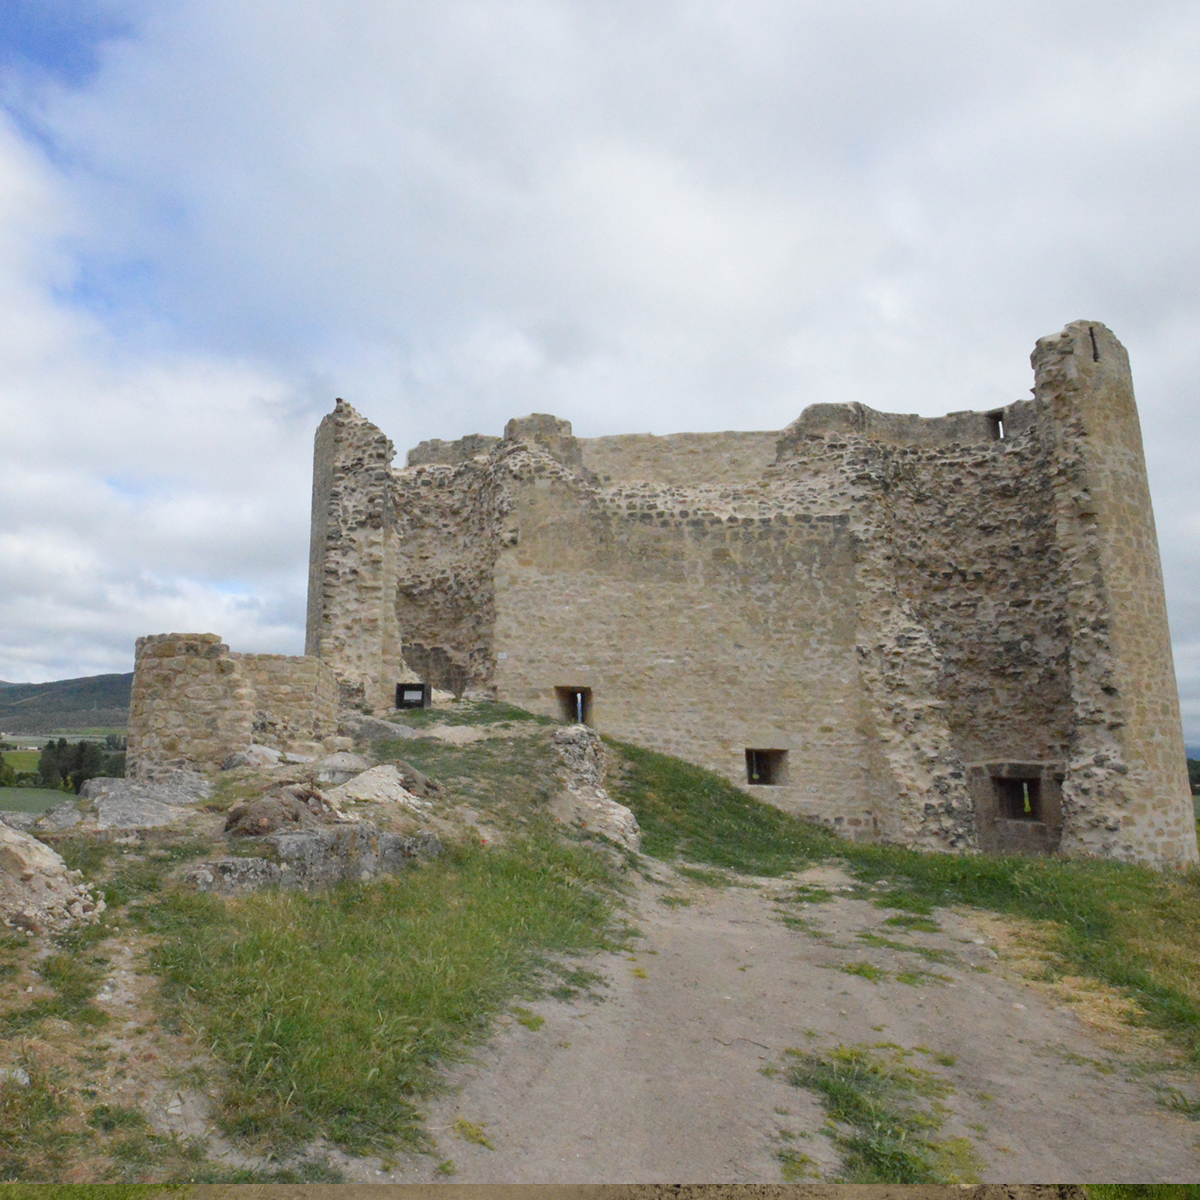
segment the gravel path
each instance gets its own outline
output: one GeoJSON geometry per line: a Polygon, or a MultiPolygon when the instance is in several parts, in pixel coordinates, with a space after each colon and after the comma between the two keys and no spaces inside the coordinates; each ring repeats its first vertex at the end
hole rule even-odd
{"type": "Polygon", "coordinates": [[[821,1052],[843,1045],[875,1046],[879,1054],[910,1051],[906,1063],[937,1073],[954,1089],[939,1138],[967,1137],[984,1163],[983,1182],[1186,1181],[1200,1177],[1199,1125],[1157,1103],[1153,1087],[1166,1077],[1114,1048],[1075,1014],[1011,972],[970,917],[939,910],[940,932],[918,933],[883,924],[891,913],[847,894],[807,906],[785,900],[799,882],[834,887],[847,880],[832,868],[817,868],[793,880],[757,880],[754,887],[707,888],[683,883],[663,867],[661,884],[638,884],[635,922],[644,933],[631,953],[598,955],[582,964],[604,976],[598,999],[542,1000],[502,1019],[496,1037],[450,1076],[453,1089],[427,1110],[440,1154],[408,1160],[391,1171],[361,1160],[343,1162],[349,1180],[376,1182],[595,1183],[640,1182],[779,1183],[782,1150],[804,1154],[812,1180],[834,1178],[840,1164],[818,1098],[764,1072],[790,1047],[821,1052]],[[862,932],[920,948],[927,954],[865,943],[862,932]],[[858,963],[884,973],[873,979],[841,969],[858,963]],[[809,928],[785,925],[781,911],[812,921],[809,928]],[[473,1142],[459,1119],[479,1128],[488,1145],[473,1142]],[[452,1159],[452,1177],[436,1168],[452,1159]]]}

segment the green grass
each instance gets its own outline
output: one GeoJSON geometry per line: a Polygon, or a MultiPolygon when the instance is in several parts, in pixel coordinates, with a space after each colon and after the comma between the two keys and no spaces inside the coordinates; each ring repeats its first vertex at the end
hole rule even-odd
{"type": "Polygon", "coordinates": [[[414,1102],[434,1088],[439,1065],[488,1032],[492,1017],[531,988],[546,954],[583,950],[606,944],[612,907],[611,871],[597,854],[544,837],[488,849],[462,846],[431,865],[388,879],[319,893],[265,892],[223,901],[211,896],[169,891],[141,910],[139,920],[158,936],[157,964],[172,1019],[203,1030],[203,1040],[224,1063],[228,1078],[222,1098],[224,1126],[230,1133],[280,1146],[321,1135],[353,1152],[425,1145],[414,1102]]]}
{"type": "MultiPolygon", "coordinates": [[[[63,1123],[71,1110],[61,1078],[43,1070],[35,1060],[26,1056],[19,1062],[30,1077],[30,1084],[25,1087],[14,1081],[0,1081],[0,1182],[31,1178],[53,1178],[64,1165],[74,1139],[63,1123]]],[[[10,1194],[10,1188],[5,1187],[0,1196],[10,1194]]]]}
{"type": "Polygon", "coordinates": [[[0,787],[0,811],[36,813],[45,812],[67,800],[75,800],[74,793],[66,791],[24,787],[0,787]]]}
{"type": "Polygon", "coordinates": [[[831,834],[751,798],[717,774],[675,758],[626,743],[604,739],[620,758],[620,771],[610,773],[606,785],[611,795],[634,811],[642,830],[644,853],[661,859],[682,858],[688,861],[763,876],[779,876],[832,852],[836,842],[831,834]]]}
{"type": "Polygon", "coordinates": [[[54,840],[54,847],[70,868],[80,870],[87,880],[99,884],[112,915],[123,906],[160,890],[167,874],[180,863],[214,853],[213,842],[184,836],[171,830],[146,831],[137,846],[121,846],[84,836],[67,836],[54,840]]]}
{"type": "Polygon", "coordinates": [[[833,1142],[844,1155],[841,1182],[859,1184],[944,1184],[976,1182],[983,1165],[966,1139],[937,1140],[934,1135],[943,1123],[946,1109],[938,1102],[955,1091],[949,1083],[934,1073],[908,1064],[912,1053],[895,1046],[840,1046],[826,1054],[793,1049],[785,1051],[784,1074],[789,1084],[815,1092],[833,1123],[833,1142]]]}
{"type": "Polygon", "coordinates": [[[16,751],[7,751],[0,755],[4,764],[10,767],[16,772],[28,772],[33,774],[37,769],[41,753],[41,750],[18,750],[16,751]]]}
{"type": "Polygon", "coordinates": [[[418,729],[440,724],[451,725],[481,725],[505,722],[534,722],[547,725],[558,724],[550,718],[537,715],[505,702],[491,701],[459,701],[449,706],[399,710],[390,715],[398,722],[418,729]]]}
{"type": "Polygon", "coordinates": [[[431,738],[380,741],[375,748],[380,760],[400,759],[447,786],[456,800],[470,800],[490,809],[497,804],[514,806],[527,816],[546,808],[558,790],[558,755],[545,736],[494,739],[457,746],[431,738]]]}
{"type": "MultiPolygon", "coordinates": [[[[924,852],[887,845],[844,841],[824,829],[753,799],[718,775],[664,754],[609,740],[620,764],[607,781],[610,792],[633,810],[643,830],[643,849],[649,855],[760,875],[781,875],[820,860],[837,859],[865,884],[887,884],[870,892],[873,902],[897,912],[900,924],[915,930],[930,930],[935,906],[967,905],[1021,918],[1054,923],[1054,948],[1067,970],[1092,977],[1123,992],[1144,1010],[1147,1022],[1172,1038],[1193,1060],[1200,1063],[1200,870],[1166,873],[1131,864],[1103,860],[1003,857],[924,852]]],[[[820,889],[810,889],[803,899],[826,899],[820,889]]]]}
{"type": "Polygon", "coordinates": [[[109,960],[102,954],[67,951],[50,955],[37,961],[36,969],[43,983],[53,989],[49,996],[39,996],[23,1007],[10,1009],[0,1016],[0,1036],[11,1037],[36,1025],[47,1017],[65,1020],[81,1026],[98,1027],[109,1023],[109,1016],[91,1002],[103,981],[109,960]]]}
{"type": "Polygon", "coordinates": [[[840,969],[844,973],[864,978],[874,983],[887,978],[889,973],[885,970],[868,963],[862,961],[844,964],[840,969]]]}

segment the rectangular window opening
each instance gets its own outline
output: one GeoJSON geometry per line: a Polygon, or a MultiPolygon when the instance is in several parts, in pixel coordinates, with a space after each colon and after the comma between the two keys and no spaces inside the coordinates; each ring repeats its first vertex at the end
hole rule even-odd
{"type": "Polygon", "coordinates": [[[1042,821],[1042,809],[1039,778],[992,778],[997,802],[997,814],[1000,819],[1015,820],[1042,821]]]}
{"type": "Polygon", "coordinates": [[[591,724],[592,716],[592,689],[583,687],[557,687],[555,691],[558,699],[561,719],[568,724],[591,724]]]}
{"type": "Polygon", "coordinates": [[[783,749],[771,749],[745,748],[747,782],[752,785],[778,786],[787,782],[787,761],[788,751],[783,749]]]}
{"type": "Polygon", "coordinates": [[[1005,436],[1004,421],[1004,413],[1001,411],[986,414],[991,424],[991,435],[993,440],[1004,440],[1005,436]]]}
{"type": "Polygon", "coordinates": [[[396,684],[395,703],[395,709],[411,709],[428,707],[431,700],[431,685],[420,682],[415,683],[400,683],[396,684]]]}

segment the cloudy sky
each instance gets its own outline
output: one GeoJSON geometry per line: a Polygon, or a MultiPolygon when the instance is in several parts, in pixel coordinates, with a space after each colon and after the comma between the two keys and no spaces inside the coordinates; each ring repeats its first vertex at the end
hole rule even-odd
{"type": "Polygon", "coordinates": [[[242,651],[302,651],[311,440],[318,419],[343,395],[406,448],[425,438],[499,432],[508,416],[546,410],[572,420],[577,433],[780,428],[810,403],[851,401],[929,415],[1002,404],[1028,395],[1032,343],[1077,317],[1105,321],[1130,348],[1138,390],[1190,741],[1200,743],[1200,424],[1196,421],[1200,364],[1200,6],[1188,0],[403,0],[5,0],[0,52],[0,680],[35,681],[130,669],[136,635],[173,629],[214,630],[242,651]]]}

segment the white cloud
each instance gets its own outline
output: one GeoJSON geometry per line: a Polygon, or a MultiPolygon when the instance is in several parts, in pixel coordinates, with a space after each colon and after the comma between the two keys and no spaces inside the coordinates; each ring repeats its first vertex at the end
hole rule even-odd
{"type": "MultiPolygon", "coordinates": [[[[782,426],[811,401],[851,401],[928,414],[1006,402],[1028,393],[1033,340],[1080,316],[1105,320],[1129,346],[1137,379],[1176,636],[1183,646],[1200,638],[1197,446],[1192,390],[1199,366],[1196,221],[1200,11],[1178,0],[1132,6],[1112,0],[939,0],[903,6],[880,0],[670,0],[657,4],[571,0],[237,0],[125,3],[133,34],[101,48],[96,76],[72,88],[16,79],[8,94],[43,142],[0,130],[0,367],[4,371],[6,536],[25,540],[7,558],[0,677],[55,675],[87,653],[116,665],[135,636],[185,619],[257,649],[298,649],[310,431],[335,394],[345,395],[405,446],[427,437],[499,431],[508,416],[538,408],[570,418],[580,433],[782,426]]],[[[1200,666],[1181,653],[1181,689],[1200,701],[1200,666]]]]}

